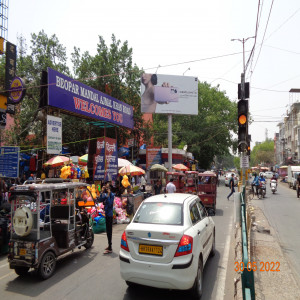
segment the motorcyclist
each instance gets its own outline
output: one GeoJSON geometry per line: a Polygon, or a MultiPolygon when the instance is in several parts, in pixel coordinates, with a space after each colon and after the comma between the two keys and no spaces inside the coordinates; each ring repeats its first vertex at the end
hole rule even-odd
{"type": "Polygon", "coordinates": [[[260,183],[259,178],[255,172],[254,175],[253,173],[254,178],[252,182],[252,186],[254,187],[255,185],[256,191],[256,195],[258,195],[258,191],[260,183]]]}
{"type": "Polygon", "coordinates": [[[260,186],[263,184],[265,188],[265,192],[266,190],[266,181],[262,173],[260,173],[259,182],[260,182],[260,186]]]}

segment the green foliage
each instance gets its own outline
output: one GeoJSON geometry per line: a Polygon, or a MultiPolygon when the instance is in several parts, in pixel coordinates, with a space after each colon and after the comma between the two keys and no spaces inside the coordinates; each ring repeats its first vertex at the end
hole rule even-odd
{"type": "MultiPolygon", "coordinates": [[[[195,159],[199,161],[199,166],[205,169],[209,168],[214,160],[214,157],[229,154],[229,148],[234,146],[233,133],[237,131],[236,118],[237,110],[236,103],[230,101],[228,97],[222,92],[206,83],[198,82],[198,116],[176,115],[173,116],[173,142],[174,146],[183,143],[188,145],[188,151],[193,153],[195,159]]],[[[167,145],[167,117],[163,115],[154,115],[154,129],[155,133],[154,137],[156,145],[167,145]]]]}
{"type": "Polygon", "coordinates": [[[264,142],[256,145],[251,152],[251,158],[250,163],[251,161],[251,166],[255,166],[259,164],[272,165],[274,162],[274,141],[272,140],[267,140],[264,142]]]}
{"type": "Polygon", "coordinates": [[[240,170],[240,157],[236,156],[234,158],[234,165],[237,170],[240,170]]]}

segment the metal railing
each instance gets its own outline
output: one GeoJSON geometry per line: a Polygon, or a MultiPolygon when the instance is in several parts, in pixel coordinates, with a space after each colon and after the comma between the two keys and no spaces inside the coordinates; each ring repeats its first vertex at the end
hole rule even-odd
{"type": "Polygon", "coordinates": [[[241,209],[241,226],[242,248],[242,254],[243,270],[241,273],[242,284],[243,298],[245,300],[255,300],[254,274],[252,269],[252,265],[248,254],[248,236],[247,227],[246,208],[246,204],[245,200],[246,190],[244,185],[242,188],[242,192],[240,193],[241,209]]]}

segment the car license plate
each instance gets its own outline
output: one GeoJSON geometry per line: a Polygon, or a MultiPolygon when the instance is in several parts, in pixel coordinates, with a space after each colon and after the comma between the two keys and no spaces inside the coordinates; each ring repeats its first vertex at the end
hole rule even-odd
{"type": "Polygon", "coordinates": [[[19,254],[21,256],[25,256],[26,254],[26,249],[20,249],[19,254]]]}
{"type": "Polygon", "coordinates": [[[161,246],[148,245],[140,244],[139,247],[139,253],[142,254],[147,254],[161,256],[163,255],[163,247],[161,246]]]}

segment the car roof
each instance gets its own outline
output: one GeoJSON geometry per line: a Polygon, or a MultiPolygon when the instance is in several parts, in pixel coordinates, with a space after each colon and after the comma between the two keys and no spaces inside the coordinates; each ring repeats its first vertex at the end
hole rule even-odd
{"type": "Polygon", "coordinates": [[[167,194],[161,194],[150,197],[144,200],[143,203],[150,202],[163,202],[183,204],[185,202],[183,201],[189,200],[196,199],[198,198],[196,195],[179,193],[169,193],[171,194],[165,193],[167,194]]]}

